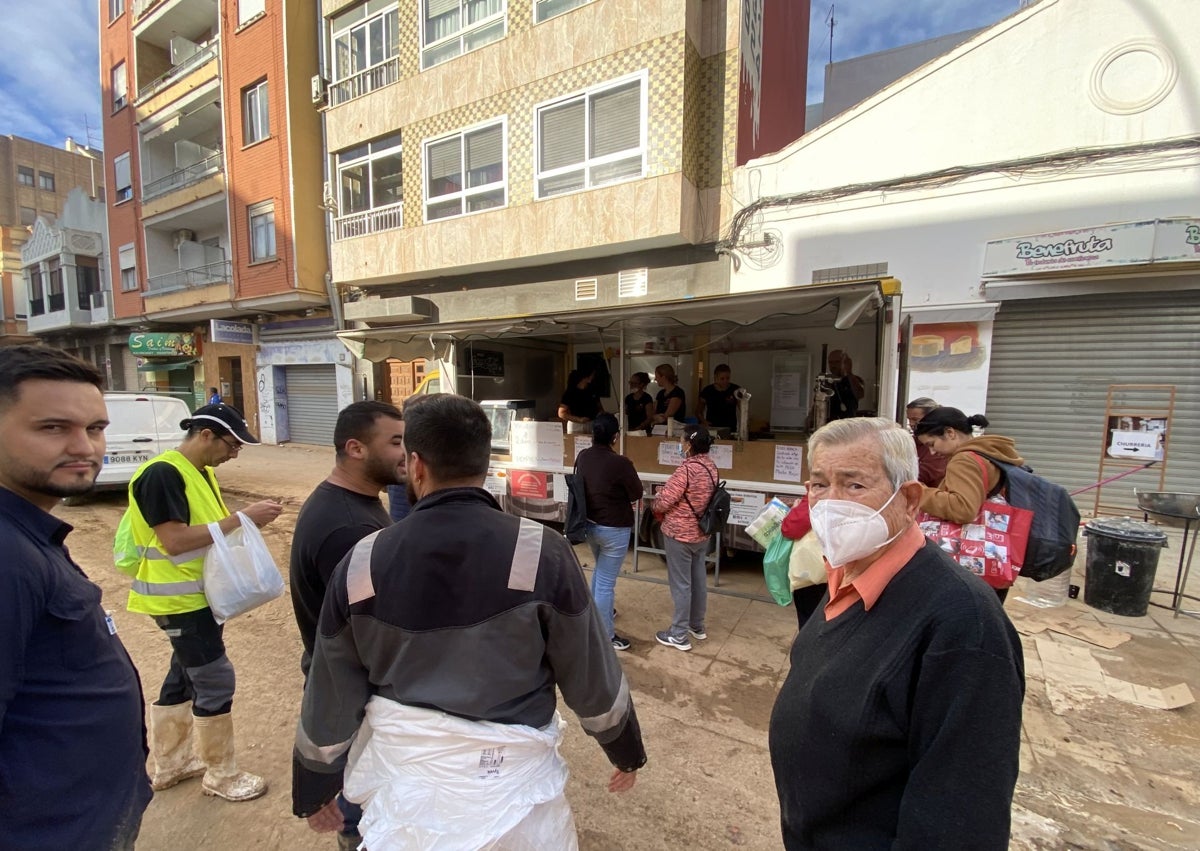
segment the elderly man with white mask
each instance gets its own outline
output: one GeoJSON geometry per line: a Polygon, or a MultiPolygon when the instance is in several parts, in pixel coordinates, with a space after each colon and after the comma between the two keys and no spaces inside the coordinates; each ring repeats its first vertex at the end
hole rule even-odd
{"type": "Polygon", "coordinates": [[[1011,802],[1017,776],[1024,677],[1021,642],[990,588],[924,538],[914,519],[922,493],[913,441],[907,431],[882,418],[836,420],[817,431],[808,442],[810,517],[828,563],[828,596],[798,634],[791,653],[791,670],[779,693],[770,724],[770,750],[780,802],[784,844],[787,849],[830,848],[878,849],[929,848],[1007,849],[1011,802]]]}

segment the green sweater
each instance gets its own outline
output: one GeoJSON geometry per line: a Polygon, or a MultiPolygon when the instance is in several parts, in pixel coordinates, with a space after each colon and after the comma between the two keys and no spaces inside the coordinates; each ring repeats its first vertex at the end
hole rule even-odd
{"type": "Polygon", "coordinates": [[[860,601],[830,622],[819,612],[804,625],[791,650],[791,669],[777,699],[770,725],[770,750],[780,802],[784,844],[787,849],[1007,849],[1011,801],[1018,771],[1024,672],[1020,640],[990,587],[952,562],[934,544],[927,543],[894,578],[869,613],[860,601]]]}

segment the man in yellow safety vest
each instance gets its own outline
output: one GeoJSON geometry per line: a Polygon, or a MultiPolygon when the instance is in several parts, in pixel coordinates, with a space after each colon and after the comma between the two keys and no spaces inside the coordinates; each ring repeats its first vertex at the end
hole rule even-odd
{"type": "MultiPolygon", "coordinates": [[[[156,763],[152,781],[155,790],[165,789],[203,773],[203,793],[235,801],[251,800],[266,793],[265,779],[236,768],[231,711],[235,682],[234,669],[224,650],[223,627],[215,621],[202,588],[203,563],[212,539],[207,524],[217,523],[225,535],[240,527],[240,520],[225,507],[213,468],[236,457],[244,444],[258,445],[239,410],[225,404],[204,405],[180,425],[187,432],[180,446],[144,463],[129,484],[129,509],[122,526],[128,528],[137,555],[123,566],[120,551],[117,564],[135,575],[128,602],[128,610],[150,615],[169,638],[174,653],[157,701],[150,706],[150,749],[156,763]],[[192,751],[192,729],[196,734],[196,750],[192,751]]],[[[283,507],[275,501],[259,501],[241,511],[260,527],[276,519],[283,507]]],[[[118,530],[118,551],[123,540],[118,530]]]]}

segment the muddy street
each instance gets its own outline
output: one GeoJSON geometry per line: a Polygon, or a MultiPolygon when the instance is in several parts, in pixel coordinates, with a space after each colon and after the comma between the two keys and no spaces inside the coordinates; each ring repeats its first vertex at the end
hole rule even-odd
{"type": "MultiPolygon", "coordinates": [[[[1194,769],[1200,758],[1200,711],[1195,703],[1174,710],[1150,709],[1099,692],[1088,676],[1164,689],[1182,682],[1200,695],[1200,622],[1153,608],[1144,619],[1105,615],[1073,600],[1063,609],[1040,611],[1010,600],[1007,607],[1024,639],[1028,682],[1021,773],[1014,810],[1012,848],[1181,849],[1200,847],[1200,791],[1194,769]],[[1129,639],[1108,649],[1067,633],[1099,640],[1127,634],[1129,639]],[[1063,652],[1075,653],[1074,668],[1062,666],[1063,652]]],[[[634,790],[622,798],[605,792],[609,763],[564,707],[568,728],[564,751],[572,772],[568,789],[583,849],[779,848],[778,811],[767,748],[767,725],[795,629],[794,613],[768,602],[710,594],[709,639],[685,654],[656,644],[652,639],[671,606],[667,587],[626,576],[617,583],[618,626],[634,646],[620,657],[631,683],[650,759],[634,790]]],[[[287,594],[268,605],[229,623],[225,638],[239,678],[234,710],[239,762],[268,779],[271,790],[260,800],[236,804],[202,796],[196,780],[159,793],[146,813],[138,848],[178,851],[208,848],[314,849],[335,847],[333,837],[316,835],[290,813],[290,754],[301,694],[300,643],[287,594]]],[[[67,541],[75,558],[104,590],[104,599],[141,674],[148,700],[154,700],[169,658],[168,643],[148,618],[124,611],[128,579],[111,567],[111,540],[124,506],[123,495],[102,495],[57,512],[76,528],[67,541]]],[[[327,473],[333,452],[312,447],[253,447],[219,472],[231,506],[268,496],[284,500],[285,513],[263,533],[285,573],[295,514],[312,486],[327,473]]],[[[722,567],[722,588],[754,579],[750,565],[722,567]]],[[[654,576],[653,560],[644,556],[640,576],[654,576]]],[[[1160,585],[1174,574],[1160,567],[1160,585]]],[[[1168,548],[1163,564],[1178,556],[1168,548]]]]}

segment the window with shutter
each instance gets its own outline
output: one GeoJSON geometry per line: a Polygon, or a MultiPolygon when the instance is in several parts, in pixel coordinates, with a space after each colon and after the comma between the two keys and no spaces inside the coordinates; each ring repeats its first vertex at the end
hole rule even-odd
{"type": "Polygon", "coordinates": [[[136,267],[135,245],[127,244],[118,248],[118,263],[120,270],[121,292],[137,291],[138,285],[136,267]]]}
{"type": "MultiPolygon", "coordinates": [[[[331,25],[331,33],[334,50],[334,83],[343,81],[395,59],[398,54],[398,3],[394,0],[372,0],[335,17],[331,25]]],[[[392,81],[392,77],[375,75],[353,91],[347,92],[338,102],[372,91],[380,85],[392,81]]]]}
{"type": "Polygon", "coordinates": [[[506,122],[503,120],[425,142],[425,220],[432,221],[502,207],[507,203],[505,148],[506,122]]]}
{"type": "Polygon", "coordinates": [[[540,23],[591,2],[591,0],[534,0],[535,23],[540,23]]]}
{"type": "Polygon", "coordinates": [[[645,72],[635,78],[607,84],[577,96],[536,107],[537,147],[536,195],[539,199],[641,177],[644,172],[645,122],[643,100],[645,72]]]}
{"type": "Polygon", "coordinates": [[[422,48],[421,59],[422,69],[427,69],[462,54],[479,48],[503,38],[506,31],[507,0],[422,0],[422,48]]]}
{"type": "Polygon", "coordinates": [[[250,262],[254,263],[276,259],[276,236],[274,218],[274,201],[267,201],[248,206],[248,214],[250,237],[250,262]]]}
{"type": "Polygon", "coordinates": [[[130,161],[130,154],[126,153],[116,157],[114,161],[115,191],[115,203],[126,201],[133,198],[130,161]]]}

